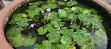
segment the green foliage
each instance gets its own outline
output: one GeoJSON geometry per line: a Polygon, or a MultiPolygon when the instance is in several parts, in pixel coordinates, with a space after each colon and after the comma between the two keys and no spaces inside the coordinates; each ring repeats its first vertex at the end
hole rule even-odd
{"type": "Polygon", "coordinates": [[[75,29],[79,29],[81,27],[77,24],[75,23],[71,23],[73,24],[68,27],[75,29]]]}
{"type": "Polygon", "coordinates": [[[52,12],[50,13],[45,13],[44,18],[50,20],[50,19],[54,19],[58,18],[58,13],[56,12],[52,12]]]}
{"type": "Polygon", "coordinates": [[[41,7],[44,9],[44,10],[48,8],[55,9],[57,8],[57,4],[56,4],[50,3],[52,4],[46,4],[41,7]]]}
{"type": "Polygon", "coordinates": [[[24,11],[27,13],[18,13],[13,15],[11,20],[8,22],[10,26],[6,32],[6,34],[4,34],[8,37],[12,37],[9,40],[10,45],[13,47],[18,47],[22,46],[27,47],[32,46],[36,41],[37,43],[34,48],[35,49],[75,49],[77,48],[73,45],[77,44],[80,48],[81,49],[94,49],[95,46],[104,46],[103,40],[106,39],[107,39],[106,32],[102,24],[103,21],[101,16],[97,14],[99,12],[94,9],[88,9],[84,7],[78,6],[77,7],[78,3],[76,0],[60,0],[60,2],[56,0],[48,0],[44,2],[40,1],[39,1],[32,3],[30,3],[28,9],[24,11]],[[93,31],[92,30],[95,29],[99,29],[94,31],[95,35],[96,36],[93,36],[91,35],[93,31]],[[41,38],[42,39],[38,39],[34,38],[35,34],[37,38],[41,38]],[[51,9],[52,10],[49,12],[47,11],[49,10],[51,9]],[[36,32],[34,34],[33,36],[33,31],[36,32]],[[34,24],[33,25],[29,25],[32,24],[34,24]],[[34,27],[30,27],[33,26],[34,25],[34,27]],[[49,9],[46,8],[51,8],[49,9]],[[30,35],[32,36],[29,36],[30,35]]]}
{"type": "Polygon", "coordinates": [[[98,14],[98,11],[94,9],[89,9],[91,13],[92,12],[94,14],[98,14]]]}
{"type": "Polygon", "coordinates": [[[72,34],[74,30],[75,29],[68,29],[67,27],[63,27],[61,31],[60,32],[62,35],[67,36],[72,36],[72,34]],[[66,30],[67,30],[67,31],[66,32],[66,30]]]}
{"type": "Polygon", "coordinates": [[[30,3],[30,7],[29,5],[28,9],[32,9],[33,11],[34,8],[38,8],[38,5],[45,3],[41,1],[37,1],[39,2],[30,3]]]}
{"type": "Polygon", "coordinates": [[[43,35],[47,33],[47,29],[42,27],[41,26],[38,30],[38,34],[41,35],[43,35]]]}
{"type": "Polygon", "coordinates": [[[25,46],[26,47],[31,46],[36,42],[36,38],[33,38],[30,36],[26,38],[22,38],[21,36],[22,36],[20,33],[16,35],[10,39],[9,43],[10,43],[12,47],[16,47],[25,46]]]}
{"type": "Polygon", "coordinates": [[[41,45],[37,44],[36,44],[34,48],[35,49],[41,49],[41,45]]]}
{"type": "Polygon", "coordinates": [[[61,36],[55,32],[51,33],[49,33],[47,34],[47,38],[48,38],[50,42],[55,43],[59,43],[60,41],[61,36]]]}
{"type": "Polygon", "coordinates": [[[17,13],[18,14],[14,14],[12,17],[12,19],[7,23],[12,24],[16,24],[18,21],[22,19],[23,15],[24,14],[17,13]]]}
{"type": "Polygon", "coordinates": [[[77,48],[73,45],[71,45],[66,49],[75,49],[77,48]]]}
{"type": "Polygon", "coordinates": [[[63,2],[61,2],[57,4],[61,5],[65,5],[65,3],[63,2]]]}
{"type": "Polygon", "coordinates": [[[23,18],[15,24],[19,25],[17,26],[26,27],[28,25],[26,24],[30,24],[28,22],[33,20],[28,18],[23,18]]]}
{"type": "Polygon", "coordinates": [[[76,1],[69,1],[65,4],[70,7],[70,6],[77,5],[79,3],[76,1]]]}
{"type": "Polygon", "coordinates": [[[58,10],[59,16],[61,18],[65,18],[67,15],[65,10],[61,9],[58,10]]]}
{"type": "Polygon", "coordinates": [[[56,0],[48,0],[45,2],[50,4],[51,3],[56,3],[56,0]]]}
{"type": "Polygon", "coordinates": [[[77,9],[73,12],[76,13],[81,13],[83,10],[83,8],[78,6],[74,7],[77,9]]]}
{"type": "Polygon", "coordinates": [[[62,36],[60,42],[61,40],[61,43],[67,47],[71,44],[71,39],[70,38],[66,36],[62,36]]]}
{"type": "Polygon", "coordinates": [[[27,12],[29,17],[32,18],[36,15],[37,15],[41,14],[38,12],[42,11],[42,8],[36,8],[32,9],[29,9],[25,11],[27,12]]]}
{"type": "Polygon", "coordinates": [[[61,44],[58,44],[56,45],[57,49],[67,49],[67,47],[66,46],[61,44]]]}
{"type": "Polygon", "coordinates": [[[42,43],[42,49],[51,49],[52,45],[52,43],[50,41],[46,40],[45,39],[42,43]]]}
{"type": "Polygon", "coordinates": [[[74,14],[70,14],[68,18],[72,20],[72,21],[76,21],[77,17],[78,16],[74,14]]]}
{"type": "Polygon", "coordinates": [[[15,26],[10,27],[6,32],[6,36],[13,36],[19,33],[21,33],[22,30],[23,32],[24,28],[20,27],[19,27],[15,25],[15,26]]]}
{"type": "Polygon", "coordinates": [[[84,9],[82,13],[86,16],[90,16],[91,14],[91,13],[87,8],[85,11],[84,9]]]}
{"type": "Polygon", "coordinates": [[[51,24],[55,26],[53,27],[62,27],[65,23],[60,21],[63,21],[60,19],[55,19],[53,20],[52,20],[51,24]]]}

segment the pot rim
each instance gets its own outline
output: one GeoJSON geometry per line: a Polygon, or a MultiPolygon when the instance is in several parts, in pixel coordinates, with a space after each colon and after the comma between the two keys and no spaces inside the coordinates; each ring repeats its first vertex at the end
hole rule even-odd
{"type": "MultiPolygon", "coordinates": [[[[7,41],[4,34],[4,23],[6,19],[6,18],[10,12],[14,9],[15,9],[15,7],[24,1],[27,1],[25,0],[14,0],[14,1],[5,6],[0,12],[0,49],[13,49],[7,41]]],[[[111,5],[110,5],[103,0],[93,0],[91,1],[95,2],[100,5],[104,8],[111,14],[111,5]]]]}

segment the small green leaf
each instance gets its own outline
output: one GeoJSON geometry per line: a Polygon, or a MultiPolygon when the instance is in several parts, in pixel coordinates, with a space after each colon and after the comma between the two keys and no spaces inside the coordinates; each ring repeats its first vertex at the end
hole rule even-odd
{"type": "Polygon", "coordinates": [[[55,20],[51,21],[51,24],[55,26],[56,27],[62,27],[65,23],[60,21],[63,21],[60,19],[53,19],[55,20]]]}
{"type": "Polygon", "coordinates": [[[34,48],[35,49],[41,49],[41,45],[37,44],[36,44],[34,48]]]}
{"type": "Polygon", "coordinates": [[[75,29],[63,29],[65,28],[64,26],[60,32],[62,35],[67,36],[72,36],[72,34],[74,30],[75,29]],[[66,32],[66,30],[67,30],[67,31],[66,32]]]}
{"type": "Polygon", "coordinates": [[[48,30],[46,31],[52,32],[52,33],[57,31],[56,27],[55,29],[50,23],[48,24],[47,24],[45,28],[48,30]]]}
{"type": "Polygon", "coordinates": [[[22,38],[20,33],[18,34],[17,34],[9,40],[9,42],[12,47],[16,47],[25,46],[26,47],[31,46],[36,42],[36,38],[32,38],[31,36],[26,38],[22,38]]]}
{"type": "Polygon", "coordinates": [[[75,49],[77,48],[73,45],[71,45],[66,49],[75,49]]]}
{"type": "Polygon", "coordinates": [[[102,39],[98,37],[94,37],[95,39],[95,45],[98,46],[103,46],[104,44],[102,39]]]}
{"type": "Polygon", "coordinates": [[[24,12],[27,12],[29,17],[32,18],[36,15],[37,15],[41,14],[39,12],[43,10],[42,8],[36,8],[32,9],[29,9],[24,12]]]}
{"type": "Polygon", "coordinates": [[[82,46],[84,43],[84,38],[81,36],[83,35],[78,32],[77,32],[73,34],[73,39],[74,43],[80,45],[78,46],[82,46]],[[77,33],[77,34],[76,35],[76,33],[77,33]]]}
{"type": "Polygon", "coordinates": [[[58,10],[59,16],[60,18],[64,18],[68,16],[67,15],[65,11],[66,10],[60,9],[58,10]]]}
{"type": "Polygon", "coordinates": [[[48,33],[47,36],[50,42],[55,43],[59,43],[60,41],[61,36],[55,32],[51,33],[48,33]]]}
{"type": "Polygon", "coordinates": [[[52,19],[50,20],[58,18],[58,13],[56,12],[53,12],[49,13],[45,13],[44,18],[49,20],[52,19]]]}
{"type": "Polygon", "coordinates": [[[61,44],[58,44],[56,45],[57,49],[67,49],[67,47],[66,46],[61,44]]]}
{"type": "Polygon", "coordinates": [[[23,40],[23,46],[26,47],[31,46],[35,43],[37,39],[36,38],[32,38],[31,36],[28,37],[23,40]]]}
{"type": "Polygon", "coordinates": [[[77,18],[78,17],[74,14],[70,14],[69,16],[69,20],[70,19],[73,21],[75,21],[77,18]]]}
{"type": "Polygon", "coordinates": [[[22,27],[26,27],[29,21],[32,21],[32,19],[27,18],[23,18],[15,24],[17,24],[17,25],[22,27]]]}
{"type": "Polygon", "coordinates": [[[24,28],[16,26],[13,26],[6,31],[6,36],[14,36],[19,33],[22,33],[20,32],[24,30],[24,28]]]}
{"type": "Polygon", "coordinates": [[[48,0],[45,2],[50,4],[51,3],[56,3],[56,0],[48,0]]]}
{"type": "Polygon", "coordinates": [[[91,13],[92,12],[94,14],[98,14],[98,11],[94,9],[89,9],[91,13]]]}
{"type": "Polygon", "coordinates": [[[71,24],[73,25],[69,25],[69,27],[75,29],[79,29],[80,27],[78,24],[74,23],[71,24]]]}
{"type": "Polygon", "coordinates": [[[52,43],[47,40],[44,40],[42,43],[42,49],[51,49],[52,47],[52,43]]]}
{"type": "Polygon", "coordinates": [[[9,40],[9,44],[13,47],[19,47],[23,45],[23,39],[19,39],[21,38],[21,34],[18,34],[16,35],[20,37],[13,37],[9,40]]]}
{"type": "Polygon", "coordinates": [[[70,6],[77,5],[79,3],[76,1],[69,1],[65,4],[70,7],[70,6]]]}
{"type": "Polygon", "coordinates": [[[87,9],[85,9],[85,11],[84,9],[82,13],[86,16],[90,16],[91,14],[91,12],[87,9]]]}
{"type": "Polygon", "coordinates": [[[57,4],[61,5],[65,5],[65,3],[63,2],[61,2],[57,4]]]}
{"type": "Polygon", "coordinates": [[[44,10],[48,8],[55,9],[57,8],[57,4],[56,4],[50,3],[52,4],[46,4],[41,7],[44,9],[44,10]]]}
{"type": "Polygon", "coordinates": [[[71,43],[71,39],[70,38],[66,36],[62,36],[60,41],[62,41],[60,42],[66,46],[69,46],[71,43]]]}
{"type": "Polygon", "coordinates": [[[38,30],[38,34],[41,35],[43,35],[47,33],[47,29],[42,27],[41,26],[38,30]]]}
{"type": "Polygon", "coordinates": [[[79,6],[75,7],[76,8],[74,12],[75,13],[80,13],[84,10],[83,9],[82,7],[77,7],[79,6]]]}
{"type": "Polygon", "coordinates": [[[15,23],[22,19],[23,15],[18,13],[16,15],[15,13],[12,17],[12,19],[7,23],[12,24],[17,24],[15,23]]]}

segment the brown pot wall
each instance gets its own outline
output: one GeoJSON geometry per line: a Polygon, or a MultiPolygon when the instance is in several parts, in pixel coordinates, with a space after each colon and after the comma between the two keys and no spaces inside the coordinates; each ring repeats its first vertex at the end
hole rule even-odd
{"type": "Polygon", "coordinates": [[[3,27],[6,17],[10,11],[20,3],[24,1],[25,0],[16,0],[12,2],[5,6],[0,12],[0,49],[13,49],[8,43],[4,35],[4,25],[3,27]]]}
{"type": "MultiPolygon", "coordinates": [[[[13,8],[14,8],[19,4],[24,1],[26,0],[14,0],[14,1],[5,6],[0,12],[0,49],[13,49],[8,43],[4,35],[4,26],[3,26],[7,16],[13,8]]],[[[111,14],[111,6],[107,3],[102,0],[91,0],[99,4],[103,7],[111,14]]]]}

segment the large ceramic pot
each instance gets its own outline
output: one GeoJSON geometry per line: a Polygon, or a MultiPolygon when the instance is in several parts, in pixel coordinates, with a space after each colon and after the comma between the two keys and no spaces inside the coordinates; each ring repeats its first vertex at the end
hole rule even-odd
{"type": "MultiPolygon", "coordinates": [[[[7,21],[9,17],[10,16],[19,8],[23,6],[23,5],[28,3],[29,2],[33,0],[14,0],[14,1],[5,6],[0,12],[0,49],[13,49],[7,41],[4,34],[4,28],[7,21]]],[[[111,36],[110,32],[111,28],[110,25],[111,27],[110,23],[111,25],[110,21],[111,22],[110,18],[111,20],[111,6],[103,0],[87,0],[81,1],[83,0],[78,0],[79,2],[84,3],[85,3],[85,5],[92,7],[100,11],[99,12],[99,13],[104,16],[104,22],[103,23],[107,32],[108,38],[109,39],[107,49],[110,49],[111,43],[111,37],[110,34],[111,36]],[[109,28],[109,27],[110,27],[110,28],[109,28]]]]}

